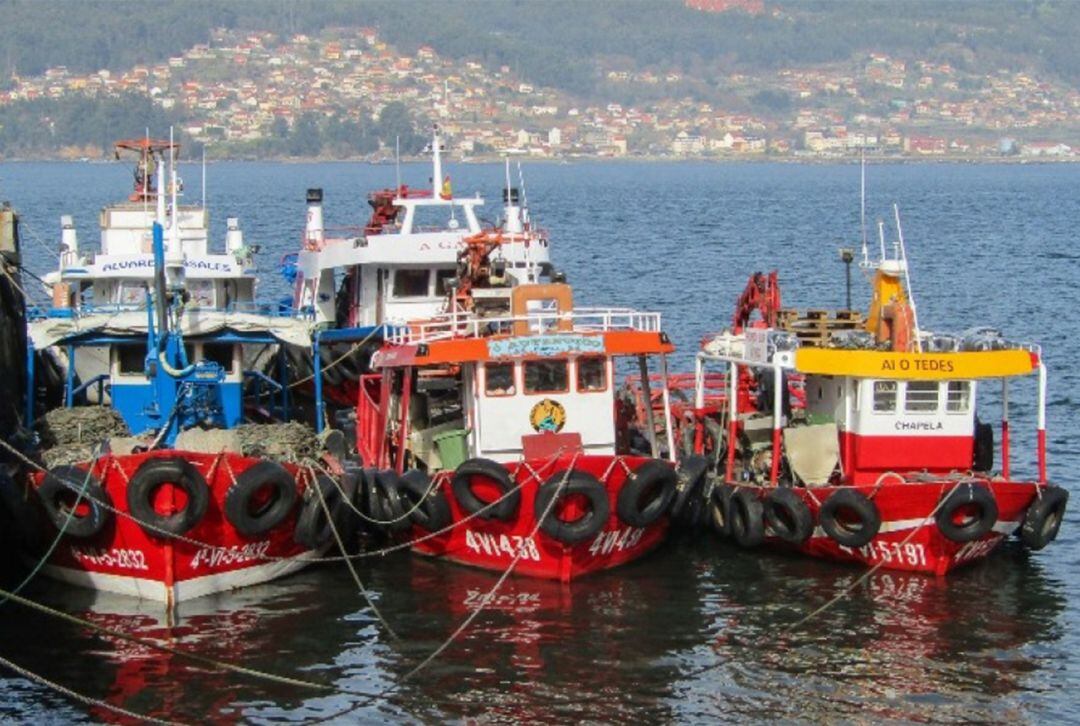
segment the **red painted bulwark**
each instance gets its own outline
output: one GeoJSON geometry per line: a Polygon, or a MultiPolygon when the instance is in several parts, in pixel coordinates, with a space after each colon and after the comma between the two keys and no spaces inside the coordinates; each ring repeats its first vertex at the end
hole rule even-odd
{"type": "MultiPolygon", "coordinates": [[[[93,473],[102,484],[119,514],[109,513],[106,527],[95,536],[83,539],[65,536],[48,561],[48,565],[72,573],[111,576],[112,583],[106,586],[100,578],[94,587],[157,599],[175,599],[174,586],[179,586],[180,597],[184,598],[183,585],[198,580],[196,596],[266,580],[283,573],[275,565],[310,551],[293,539],[299,506],[279,525],[268,533],[253,537],[242,536],[224,517],[224,497],[236,477],[260,460],[235,454],[210,454],[170,451],[158,451],[139,454],[101,457],[93,465],[93,473]],[[147,531],[128,515],[127,483],[140,465],[148,459],[180,457],[191,463],[206,480],[210,490],[210,501],[204,516],[182,539],[147,531]],[[267,575],[258,577],[251,568],[262,567],[267,575]]],[[[296,479],[299,492],[305,488],[308,474],[286,463],[285,467],[296,479]]],[[[40,486],[43,475],[37,474],[32,482],[40,486]]]]}
{"type": "MultiPolygon", "coordinates": [[[[555,459],[528,460],[520,464],[508,464],[507,468],[515,482],[522,483],[520,505],[516,516],[508,522],[476,517],[442,535],[416,543],[414,551],[443,558],[459,563],[497,571],[505,571],[520,552],[513,574],[567,581],[585,574],[614,567],[635,560],[659,545],[666,536],[668,528],[667,516],[643,530],[621,523],[616,512],[617,498],[628,472],[639,468],[648,459],[641,457],[620,457],[601,455],[575,455],[570,453],[555,459]],[[577,470],[591,474],[604,483],[609,495],[610,513],[607,523],[596,536],[575,545],[564,545],[538,529],[534,502],[539,486],[550,477],[564,473],[572,465],[577,470]]],[[[450,473],[443,472],[439,484],[450,503],[453,523],[461,522],[468,515],[455,500],[450,483],[450,473]]],[[[418,538],[427,533],[417,528],[413,534],[418,538]]]]}
{"type": "MultiPolygon", "coordinates": [[[[943,575],[957,567],[980,559],[989,554],[1005,536],[1019,527],[1028,508],[1037,496],[1034,482],[980,481],[994,496],[998,509],[998,520],[993,530],[972,542],[956,543],[945,537],[931,518],[939,503],[957,484],[956,479],[925,482],[902,481],[893,477],[879,487],[861,486],[855,488],[873,501],[881,516],[881,530],[866,546],[852,549],[838,544],[817,527],[808,541],[797,548],[804,553],[831,560],[858,562],[871,566],[880,565],[886,569],[931,573],[943,575]]],[[[818,522],[820,506],[838,489],[833,487],[795,488],[818,522]]],[[[775,546],[786,548],[792,547],[771,536],[767,539],[775,546]]]]}

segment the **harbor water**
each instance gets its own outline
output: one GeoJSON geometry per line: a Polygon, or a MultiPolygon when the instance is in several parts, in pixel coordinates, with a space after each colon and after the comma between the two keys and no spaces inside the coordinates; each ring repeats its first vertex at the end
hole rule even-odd
{"type": "MultiPolygon", "coordinates": [[[[880,571],[860,581],[865,569],[777,553],[743,551],[706,533],[679,537],[639,562],[566,585],[510,577],[462,633],[450,639],[496,584],[499,576],[401,553],[357,561],[357,573],[378,612],[369,607],[346,567],[324,566],[263,586],[185,603],[170,622],[155,604],[81,590],[38,577],[22,594],[95,623],[236,665],[332,686],[325,692],[219,670],[6,603],[0,606],[0,655],[65,687],[134,712],[182,721],[329,722],[479,720],[687,721],[742,720],[1072,721],[1080,682],[1080,499],[1074,498],[1056,544],[1033,554],[1010,542],[985,560],[944,578],[880,571]],[[846,590],[848,595],[807,621],[806,617],[846,590]],[[442,646],[445,650],[412,676],[415,668],[442,646]]],[[[858,164],[526,164],[524,189],[535,220],[550,230],[556,266],[566,272],[579,303],[658,309],[678,350],[675,368],[689,371],[700,336],[726,326],[749,273],[777,268],[785,307],[840,307],[846,294],[839,247],[861,248],[858,164]]],[[[1080,488],[1080,315],[1076,309],[1080,279],[1080,165],[870,165],[867,170],[867,226],[871,253],[878,249],[877,218],[884,218],[887,245],[896,237],[892,204],[898,204],[921,326],[955,333],[980,324],[1044,346],[1049,375],[1048,423],[1051,479],[1070,489],[1080,488]]],[[[207,166],[206,193],[215,248],[223,244],[226,217],[238,216],[248,244],[260,245],[260,294],[267,299],[288,295],[277,261],[300,245],[307,187],[323,187],[328,227],[361,227],[367,217],[366,191],[395,184],[393,165],[217,163],[207,166]]],[[[97,247],[97,211],[130,188],[130,170],[123,164],[13,163],[0,165],[0,194],[22,214],[23,258],[37,275],[55,267],[60,214],[73,214],[85,250],[97,247]]],[[[85,706],[10,672],[0,671],[0,721],[93,722],[118,718],[100,706],[85,706]]],[[[1033,379],[1012,387],[1013,473],[1035,471],[1033,379]]],[[[484,194],[490,222],[498,215],[501,165],[449,165],[455,192],[484,194]]],[[[202,195],[199,165],[183,165],[188,203],[202,195]]],[[[415,186],[427,185],[428,166],[405,164],[401,178],[415,186]]],[[[854,306],[865,308],[868,288],[858,267],[852,269],[854,306]]],[[[996,390],[983,390],[984,420],[997,418],[996,390]]],[[[9,567],[5,588],[26,573],[9,567]]]]}

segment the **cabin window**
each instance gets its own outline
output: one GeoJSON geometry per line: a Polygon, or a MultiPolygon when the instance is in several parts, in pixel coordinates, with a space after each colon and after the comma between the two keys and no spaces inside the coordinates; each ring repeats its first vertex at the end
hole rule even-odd
{"type": "Polygon", "coordinates": [[[213,308],[215,305],[215,280],[188,280],[186,285],[190,298],[187,305],[191,307],[198,307],[213,308]]]}
{"type": "Polygon", "coordinates": [[[438,269],[436,272],[436,280],[435,291],[437,296],[445,296],[449,291],[447,283],[451,279],[455,278],[457,273],[456,269],[438,269]]]}
{"type": "Polygon", "coordinates": [[[516,393],[514,374],[514,363],[487,363],[485,367],[485,392],[488,397],[511,396],[516,393]]]}
{"type": "Polygon", "coordinates": [[[957,413],[965,413],[969,410],[970,400],[970,384],[966,381],[949,381],[947,387],[947,393],[946,408],[948,412],[957,413]]]}
{"type": "Polygon", "coordinates": [[[601,357],[580,358],[577,362],[577,392],[598,392],[607,390],[606,359],[601,357]]]}
{"type": "Polygon", "coordinates": [[[144,283],[140,281],[121,281],[118,287],[116,302],[121,305],[130,306],[144,306],[147,301],[146,287],[144,283]]]}
{"type": "Polygon", "coordinates": [[[118,374],[126,376],[138,375],[140,376],[144,375],[145,369],[146,347],[142,345],[120,345],[116,346],[116,354],[118,365],[118,374]]]}
{"type": "Polygon", "coordinates": [[[877,381],[874,383],[873,396],[873,409],[875,413],[885,413],[896,411],[897,383],[894,381],[877,381]]]}
{"type": "Polygon", "coordinates": [[[225,373],[230,374],[234,372],[233,365],[234,358],[232,344],[220,343],[207,343],[203,345],[203,360],[215,363],[221,366],[225,373]]]}
{"type": "Polygon", "coordinates": [[[918,413],[933,412],[937,410],[939,387],[937,381],[909,381],[906,386],[905,401],[905,411],[909,413],[918,413]]]}
{"type": "Polygon", "coordinates": [[[427,297],[429,272],[427,269],[399,269],[394,272],[393,291],[393,296],[398,298],[409,297],[427,297]]]}
{"type": "Polygon", "coordinates": [[[525,393],[530,394],[553,393],[564,393],[569,390],[568,383],[567,362],[563,360],[528,361],[524,363],[524,379],[525,393]]]}

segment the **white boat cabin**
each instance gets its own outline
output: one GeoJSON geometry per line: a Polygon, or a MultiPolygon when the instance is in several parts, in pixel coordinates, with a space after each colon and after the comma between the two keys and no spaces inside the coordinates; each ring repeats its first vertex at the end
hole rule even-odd
{"type": "Polygon", "coordinates": [[[171,274],[183,278],[182,283],[189,296],[188,307],[250,310],[254,305],[255,289],[254,250],[246,246],[237,218],[228,218],[225,244],[222,253],[211,253],[208,240],[209,214],[204,206],[178,204],[181,184],[171,162],[170,182],[166,188],[166,162],[153,161],[157,177],[138,176],[157,153],[175,152],[176,144],[147,140],[137,145],[142,154],[137,172],[137,188],[129,200],[104,207],[100,215],[100,249],[86,254],[81,248],[71,215],[62,216],[59,268],[43,278],[52,288],[53,308],[60,311],[71,309],[87,312],[95,308],[141,309],[146,306],[146,288],[153,283],[154,267],[152,227],[156,221],[165,228],[165,258],[171,274]]]}
{"type": "MultiPolygon", "coordinates": [[[[454,197],[448,176],[443,178],[438,133],[433,138],[433,188],[419,191],[405,186],[373,193],[368,199],[374,211],[361,236],[330,237],[324,223],[322,189],[307,190],[307,218],[303,248],[297,255],[293,307],[319,321],[345,327],[361,327],[431,318],[446,310],[447,283],[456,277],[464,239],[484,232],[478,213],[485,201],[480,197],[454,197]]],[[[532,228],[517,189],[508,185],[504,193],[503,243],[495,254],[511,285],[535,283],[552,271],[547,235],[532,228]]]]}
{"type": "MultiPolygon", "coordinates": [[[[776,341],[788,335],[782,331],[750,330],[745,340],[757,337],[771,342],[711,350],[697,355],[697,375],[700,383],[710,363],[727,367],[729,400],[738,400],[740,376],[750,369],[758,381],[758,411],[746,414],[745,409],[729,423],[728,439],[733,440],[741,426],[744,439],[753,439],[756,431],[759,451],[773,446],[769,472],[758,472],[776,482],[782,450],[798,479],[810,485],[823,484],[838,473],[844,484],[872,484],[888,473],[926,472],[932,474],[992,470],[994,463],[993,429],[977,420],[975,400],[980,379],[995,378],[1002,380],[1001,472],[1009,476],[1008,379],[1036,372],[1043,381],[1046,373],[1037,353],[1025,348],[939,352],[889,351],[859,349],[785,347],[776,341]],[[772,351],[762,359],[753,352],[766,350],[772,351]],[[800,462],[818,470],[816,474],[800,466],[800,462]]],[[[728,459],[727,476],[737,478],[732,457],[728,459]]],[[[1040,386],[1040,431],[1045,427],[1040,386]]],[[[699,382],[699,402],[705,393],[699,382]]]]}
{"type": "Polygon", "coordinates": [[[636,355],[644,366],[648,357],[658,357],[666,375],[666,356],[674,348],[660,330],[659,314],[624,310],[574,310],[569,306],[530,311],[529,303],[552,294],[569,301],[569,286],[552,284],[514,287],[515,309],[528,313],[500,318],[449,315],[396,333],[372,361],[377,373],[364,377],[358,415],[359,449],[366,460],[404,466],[407,458],[435,470],[461,462],[446,461],[447,440],[454,440],[461,448],[460,455],[484,457],[500,462],[542,458],[566,449],[598,454],[625,453],[627,438],[615,416],[615,357],[636,355]]]}

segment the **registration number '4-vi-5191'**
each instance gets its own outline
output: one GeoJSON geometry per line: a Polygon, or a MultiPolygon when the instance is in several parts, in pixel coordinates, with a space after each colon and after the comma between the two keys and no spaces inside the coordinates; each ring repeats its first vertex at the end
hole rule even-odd
{"type": "Polygon", "coordinates": [[[926,552],[923,544],[917,543],[907,543],[889,542],[882,540],[875,540],[862,547],[855,549],[841,546],[840,549],[852,554],[857,553],[866,559],[875,562],[882,562],[889,564],[926,567],[927,563],[926,552]]]}
{"type": "Polygon", "coordinates": [[[516,557],[520,552],[520,558],[539,562],[541,558],[537,545],[532,537],[524,537],[515,535],[480,533],[465,529],[465,543],[467,548],[475,553],[498,557],[516,557]]]}

